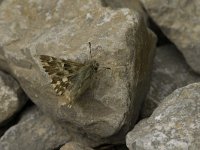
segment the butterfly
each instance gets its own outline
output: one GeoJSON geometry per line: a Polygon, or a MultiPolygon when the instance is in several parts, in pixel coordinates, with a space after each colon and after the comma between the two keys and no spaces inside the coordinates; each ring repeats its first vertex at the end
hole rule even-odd
{"type": "MultiPolygon", "coordinates": [[[[58,96],[66,96],[67,98],[66,102],[69,107],[71,107],[75,100],[79,98],[79,96],[83,94],[89,87],[92,81],[94,74],[98,71],[99,65],[98,61],[93,60],[89,60],[84,63],[77,62],[70,60],[66,60],[46,55],[40,55],[39,57],[42,64],[42,66],[45,72],[50,76],[51,80],[51,84],[54,90],[58,96]]],[[[91,55],[91,44],[89,41],[90,53],[91,55]]]]}

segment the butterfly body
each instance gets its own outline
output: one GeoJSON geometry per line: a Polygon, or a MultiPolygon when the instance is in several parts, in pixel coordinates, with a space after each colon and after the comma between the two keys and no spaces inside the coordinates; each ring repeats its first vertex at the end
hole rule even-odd
{"type": "Polygon", "coordinates": [[[96,72],[97,72],[99,65],[95,60],[91,60],[84,63],[75,62],[75,61],[61,59],[50,56],[44,55],[40,55],[40,59],[42,63],[42,65],[44,69],[52,79],[51,84],[53,88],[58,96],[66,96],[68,100],[66,100],[69,104],[73,103],[76,99],[88,89],[91,83],[93,77],[96,72]]]}

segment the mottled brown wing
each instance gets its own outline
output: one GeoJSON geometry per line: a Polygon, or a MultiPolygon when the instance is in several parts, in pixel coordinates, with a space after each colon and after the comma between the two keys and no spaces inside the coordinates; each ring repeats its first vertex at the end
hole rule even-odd
{"type": "Polygon", "coordinates": [[[73,84],[71,81],[77,74],[79,71],[84,65],[85,64],[75,62],[68,60],[60,59],[50,56],[44,55],[40,55],[40,59],[42,63],[42,65],[46,73],[47,72],[49,74],[52,80],[51,83],[57,95],[62,95],[65,91],[66,90],[70,90],[73,85],[73,84]]]}

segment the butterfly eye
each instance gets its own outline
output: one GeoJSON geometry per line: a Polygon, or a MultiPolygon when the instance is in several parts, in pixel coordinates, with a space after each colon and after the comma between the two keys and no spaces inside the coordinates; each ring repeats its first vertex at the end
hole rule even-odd
{"type": "Polygon", "coordinates": [[[97,71],[99,66],[99,63],[95,63],[94,66],[94,70],[97,71]]]}
{"type": "Polygon", "coordinates": [[[66,69],[70,67],[70,65],[66,63],[64,64],[64,68],[66,68],[66,69]]]}
{"type": "Polygon", "coordinates": [[[97,72],[99,65],[95,60],[92,64],[92,67],[95,72],[96,70],[97,72]]]}

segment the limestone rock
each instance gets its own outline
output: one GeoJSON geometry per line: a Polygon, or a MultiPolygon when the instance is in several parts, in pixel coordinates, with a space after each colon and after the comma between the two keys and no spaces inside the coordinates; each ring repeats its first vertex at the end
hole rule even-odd
{"type": "Polygon", "coordinates": [[[195,150],[200,149],[200,110],[200,83],[194,83],[182,88],[175,90],[172,94],[165,98],[165,99],[153,113],[151,117],[143,120],[138,123],[133,130],[129,132],[126,139],[127,147],[131,150],[139,149],[148,150],[160,149],[167,150],[184,149],[188,149],[195,150]]]}
{"type": "Polygon", "coordinates": [[[23,107],[27,100],[27,98],[23,92],[23,91],[20,86],[15,79],[14,79],[9,75],[1,71],[0,72],[0,125],[2,125],[8,120],[17,112],[23,107]]]}
{"type": "Polygon", "coordinates": [[[62,150],[93,150],[93,149],[82,145],[79,143],[74,142],[70,142],[66,144],[59,149],[62,150]]]}
{"type": "Polygon", "coordinates": [[[126,9],[120,9],[114,10],[103,7],[99,1],[88,0],[80,1],[76,0],[70,1],[43,1],[37,0],[33,1],[19,0],[7,0],[2,2],[0,9],[0,43],[1,47],[0,52],[0,67],[8,66],[10,72],[16,77],[27,94],[41,110],[59,122],[68,122],[80,129],[81,132],[88,135],[92,139],[101,140],[110,137],[109,141],[121,141],[128,130],[137,120],[140,108],[143,101],[149,88],[149,81],[156,38],[154,34],[146,28],[142,18],[137,11],[126,9]],[[88,45],[89,40],[92,44],[92,58],[99,62],[100,66],[110,67],[110,70],[101,70],[97,73],[91,88],[86,91],[75,103],[71,108],[58,105],[65,100],[62,96],[58,97],[50,84],[51,80],[49,76],[45,73],[37,56],[43,54],[53,56],[59,58],[81,62],[87,61],[90,57],[88,45]]]}
{"type": "Polygon", "coordinates": [[[174,45],[165,45],[167,46],[162,46],[157,48],[156,55],[154,61],[152,77],[150,88],[150,90],[145,101],[142,112],[142,118],[149,117],[157,106],[159,105],[166,96],[170,94],[176,89],[187,85],[196,82],[200,82],[200,76],[194,73],[191,69],[186,63],[183,57],[177,50],[174,45]]]}
{"type": "Polygon", "coordinates": [[[139,12],[144,20],[147,25],[148,23],[148,17],[146,13],[143,8],[142,4],[141,4],[140,0],[122,0],[124,1],[120,0],[101,0],[103,6],[113,8],[111,9],[127,8],[128,8],[135,11],[137,10],[137,12],[139,12]]]}
{"type": "Polygon", "coordinates": [[[34,106],[31,109],[26,111],[23,115],[19,123],[13,126],[5,132],[5,134],[1,137],[0,142],[0,149],[3,150],[46,150],[53,149],[57,148],[65,143],[73,141],[76,142],[82,142],[83,146],[85,144],[89,144],[93,145],[90,140],[88,143],[86,136],[84,139],[81,135],[77,134],[70,129],[70,125],[68,125],[68,129],[65,128],[60,124],[54,121],[47,116],[45,115],[34,106]]]}
{"type": "Polygon", "coordinates": [[[191,67],[198,73],[200,73],[200,46],[199,42],[200,36],[200,22],[199,24],[200,16],[199,14],[200,10],[200,1],[198,0],[193,0],[192,2],[189,0],[175,0],[171,1],[149,0],[140,0],[142,1],[144,6],[149,14],[152,18],[159,26],[164,33],[178,48],[183,54],[186,59],[186,60],[191,67]]]}

